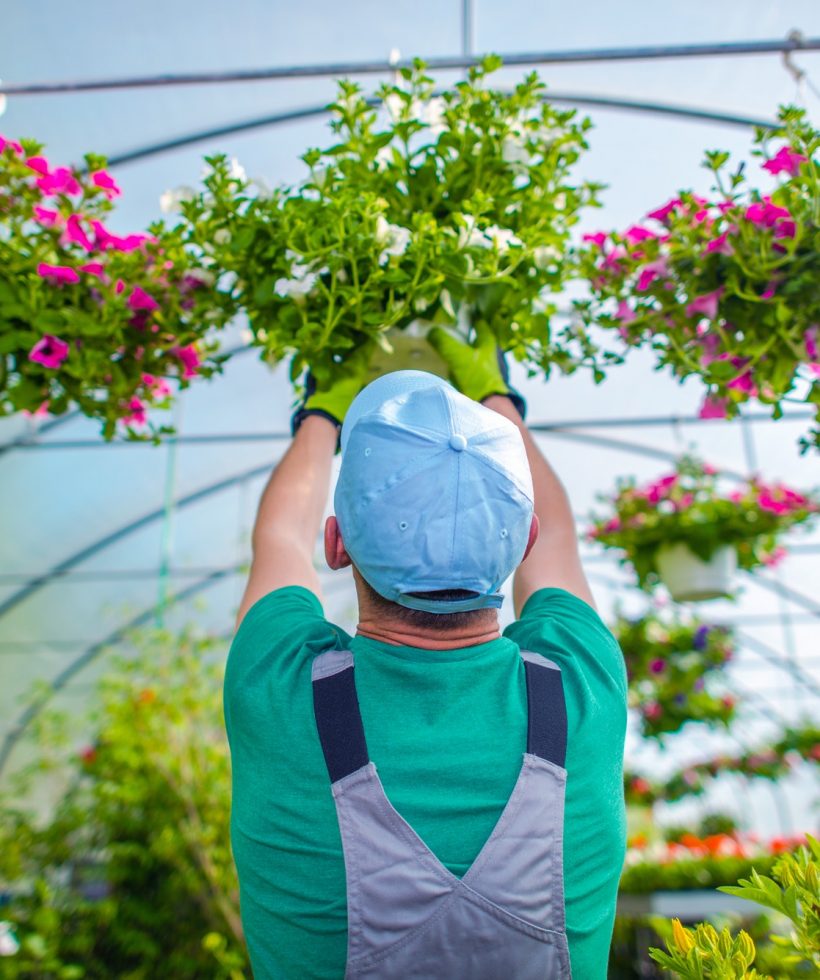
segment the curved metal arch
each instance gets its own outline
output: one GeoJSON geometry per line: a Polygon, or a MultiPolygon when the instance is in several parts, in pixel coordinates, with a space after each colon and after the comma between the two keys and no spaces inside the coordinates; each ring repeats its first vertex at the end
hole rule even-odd
{"type": "MultiPolygon", "coordinates": [[[[6,734],[0,747],[0,775],[4,768],[14,747],[31,723],[41,712],[54,695],[68,684],[71,679],[98,656],[107,648],[125,638],[130,631],[144,625],[154,617],[154,605],[143,611],[87,649],[52,680],[47,695],[39,698],[31,704],[20,714],[6,734]]],[[[175,596],[171,602],[178,603],[200,593],[226,577],[233,572],[233,568],[219,570],[194,583],[175,596]]]]}
{"type": "MultiPolygon", "coordinates": [[[[772,128],[778,125],[772,120],[711,111],[694,107],[678,106],[665,103],[555,92],[551,92],[542,101],[576,106],[665,115],[682,119],[748,128],[753,127],[772,128]]],[[[120,166],[150,157],[221,137],[284,124],[328,114],[330,110],[328,103],[282,112],[199,131],[108,157],[108,167],[120,166]]],[[[367,97],[366,101],[372,108],[382,103],[380,99],[367,97]]]]}

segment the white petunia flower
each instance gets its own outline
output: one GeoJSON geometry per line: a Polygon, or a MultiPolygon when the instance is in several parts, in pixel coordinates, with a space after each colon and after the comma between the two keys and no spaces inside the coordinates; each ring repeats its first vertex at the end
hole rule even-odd
{"type": "Polygon", "coordinates": [[[512,246],[521,246],[523,242],[509,229],[503,228],[493,225],[485,229],[484,233],[490,240],[496,250],[500,253],[504,253],[512,246]]]}
{"type": "Polygon", "coordinates": [[[566,194],[562,192],[556,195],[554,201],[555,208],[558,210],[564,210],[566,207],[566,194]]]}
{"type": "Polygon", "coordinates": [[[379,149],[375,157],[376,166],[379,171],[383,171],[393,162],[393,149],[389,144],[379,149]]]}
{"type": "Polygon", "coordinates": [[[274,292],[281,297],[293,297],[298,300],[302,299],[312,292],[318,278],[318,273],[308,273],[302,277],[291,279],[281,278],[276,281],[274,285],[274,292]]]}
{"type": "Polygon", "coordinates": [[[377,217],[375,238],[377,243],[383,246],[378,259],[379,265],[383,265],[390,256],[403,254],[408,247],[411,237],[410,230],[399,225],[389,223],[382,214],[377,217]]]}
{"type": "Polygon", "coordinates": [[[179,213],[184,202],[193,198],[196,192],[189,186],[183,185],[181,186],[167,190],[161,195],[159,201],[161,211],[166,214],[179,213]]]}
{"type": "Polygon", "coordinates": [[[529,166],[531,159],[531,155],[527,149],[525,143],[522,139],[508,135],[503,138],[501,152],[502,159],[514,170],[518,171],[529,166]]]}
{"type": "Polygon", "coordinates": [[[445,105],[444,98],[436,97],[421,105],[417,118],[428,126],[430,131],[431,135],[438,135],[446,129],[446,125],[444,113],[445,105]]]}
{"type": "Polygon", "coordinates": [[[228,243],[231,238],[230,232],[226,229],[223,228],[216,231],[213,236],[213,240],[215,244],[223,245],[228,243]]]}
{"type": "Polygon", "coordinates": [[[392,93],[384,99],[384,104],[393,121],[398,121],[401,117],[405,107],[405,101],[398,93],[392,93]]]}
{"type": "Polygon", "coordinates": [[[229,161],[228,176],[232,179],[242,182],[247,181],[247,175],[244,169],[236,157],[231,157],[229,161]]]}
{"type": "Polygon", "coordinates": [[[483,231],[477,228],[475,218],[469,215],[463,215],[464,222],[464,226],[460,229],[458,242],[459,248],[474,247],[489,248],[491,243],[483,231]]]}
{"type": "Polygon", "coordinates": [[[561,252],[554,246],[538,246],[533,251],[533,260],[535,265],[540,269],[544,269],[553,264],[561,258],[561,252]]]}
{"type": "Polygon", "coordinates": [[[6,920],[0,923],[0,956],[6,957],[16,955],[20,948],[19,942],[14,932],[12,924],[6,920]]]}
{"type": "Polygon", "coordinates": [[[532,312],[538,314],[546,313],[549,311],[552,301],[552,296],[549,290],[543,290],[533,301],[531,307],[532,312]]]}

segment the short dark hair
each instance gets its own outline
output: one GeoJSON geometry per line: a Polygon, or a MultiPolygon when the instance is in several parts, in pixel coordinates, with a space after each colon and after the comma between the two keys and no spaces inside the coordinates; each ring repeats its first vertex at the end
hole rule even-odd
{"type": "MultiPolygon", "coordinates": [[[[413,627],[428,630],[439,630],[462,629],[478,623],[483,619],[495,621],[496,609],[487,608],[449,613],[436,613],[424,610],[413,609],[391,601],[380,595],[361,576],[361,582],[372,605],[386,616],[413,627]]],[[[453,601],[474,597],[474,592],[456,589],[425,592],[414,592],[409,595],[419,598],[453,601]]]]}

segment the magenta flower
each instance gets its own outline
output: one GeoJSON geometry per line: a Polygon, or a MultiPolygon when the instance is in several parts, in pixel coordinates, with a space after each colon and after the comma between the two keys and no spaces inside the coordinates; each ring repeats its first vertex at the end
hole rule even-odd
{"type": "Polygon", "coordinates": [[[81,271],[99,278],[103,278],[105,273],[105,269],[102,263],[98,262],[89,262],[79,267],[79,271],[81,271]]]}
{"type": "Polygon", "coordinates": [[[751,397],[755,397],[758,392],[758,388],[754,382],[752,372],[749,370],[740,374],[726,384],[727,389],[737,390],[751,397]]]}
{"type": "Polygon", "coordinates": [[[127,300],[127,304],[130,309],[137,311],[145,311],[150,312],[159,308],[159,303],[148,293],[139,286],[135,286],[127,300]]]}
{"type": "Polygon", "coordinates": [[[58,211],[46,208],[40,205],[35,205],[33,209],[33,214],[36,221],[43,225],[52,226],[59,222],[60,218],[60,214],[58,211]]]}
{"type": "Polygon", "coordinates": [[[783,218],[778,220],[775,226],[774,235],[775,238],[794,238],[796,234],[796,222],[791,218],[783,218]]]}
{"type": "Polygon", "coordinates": [[[106,170],[100,170],[91,174],[91,180],[94,185],[104,191],[106,197],[110,200],[121,194],[121,190],[112,177],[106,170]]]}
{"type": "Polygon", "coordinates": [[[592,243],[596,245],[600,248],[603,248],[607,238],[607,233],[602,231],[592,234],[589,233],[582,236],[582,241],[592,243]]]}
{"type": "Polygon", "coordinates": [[[706,367],[718,357],[717,351],[721,343],[721,339],[717,334],[706,331],[698,338],[702,348],[702,353],[700,359],[700,363],[702,367],[706,367]]]}
{"type": "Polygon", "coordinates": [[[656,233],[651,230],[640,225],[633,225],[625,231],[624,236],[630,244],[636,244],[642,241],[657,238],[656,233]]]}
{"type": "Polygon", "coordinates": [[[818,347],[818,325],[813,325],[804,332],[804,342],[807,355],[810,360],[814,361],[820,359],[820,350],[818,347]]]}
{"type": "Polygon", "coordinates": [[[71,284],[79,282],[79,275],[72,267],[52,265],[41,263],[37,267],[37,272],[41,277],[46,278],[56,284],[71,284]]]}
{"type": "Polygon", "coordinates": [[[172,348],[171,353],[178,357],[183,366],[183,377],[187,379],[195,377],[201,364],[201,359],[199,353],[194,344],[190,344],[185,347],[180,347],[172,348]]]}
{"type": "Polygon", "coordinates": [[[50,170],[48,162],[44,157],[38,156],[27,158],[26,164],[29,168],[41,176],[46,176],[49,174],[50,170]]]}
{"type": "Polygon", "coordinates": [[[659,658],[656,658],[651,661],[649,665],[650,672],[654,674],[660,674],[665,670],[666,664],[664,660],[659,658]]]}
{"type": "Polygon", "coordinates": [[[769,299],[775,296],[776,289],[777,283],[773,281],[773,282],[768,283],[766,288],[761,294],[761,299],[769,299]]]}
{"type": "Polygon", "coordinates": [[[682,203],[681,198],[673,198],[663,206],[647,213],[647,218],[652,218],[662,223],[667,223],[669,217],[682,203]]]}
{"type": "Polygon", "coordinates": [[[727,413],[728,399],[707,395],[699,411],[698,416],[703,419],[722,418],[727,418],[727,413]]]}
{"type": "Polygon", "coordinates": [[[23,154],[23,147],[19,142],[12,140],[0,135],[0,155],[4,152],[6,148],[10,148],[15,153],[19,155],[23,154]]]}
{"type": "Polygon", "coordinates": [[[45,195],[55,195],[60,194],[77,195],[81,193],[82,189],[80,185],[69,168],[63,167],[57,167],[54,171],[45,174],[36,181],[37,185],[45,195]]]}
{"type": "Polygon", "coordinates": [[[624,324],[630,323],[637,319],[637,315],[625,300],[621,300],[618,305],[615,315],[616,318],[624,324]]]}
{"type": "Polygon", "coordinates": [[[646,291],[654,280],[660,277],[666,277],[668,273],[667,263],[665,258],[661,258],[653,262],[648,263],[642,267],[636,286],[637,291],[646,291]]]}
{"type": "Polygon", "coordinates": [[[730,232],[727,230],[719,236],[708,243],[705,249],[705,253],[716,253],[730,256],[734,254],[734,249],[727,239],[730,232]]]}
{"type": "Polygon", "coordinates": [[[139,427],[144,426],[147,422],[146,408],[142,400],[135,396],[130,399],[129,406],[129,414],[122,419],[123,423],[128,426],[135,426],[139,427]]]}
{"type": "Polygon", "coordinates": [[[759,226],[772,227],[781,219],[792,220],[791,214],[787,208],[772,204],[770,196],[764,196],[762,201],[750,205],[746,208],[745,219],[759,226]]]}
{"type": "Polygon", "coordinates": [[[97,246],[101,249],[111,249],[125,253],[133,251],[141,247],[144,242],[152,239],[150,235],[140,233],[126,236],[118,236],[109,231],[99,220],[93,220],[91,224],[95,235],[97,246]]]}
{"type": "Polygon", "coordinates": [[[787,514],[791,509],[788,503],[773,496],[769,490],[765,489],[759,494],[757,502],[761,509],[777,515],[787,514]]]}
{"type": "Polygon", "coordinates": [[[762,169],[766,170],[773,175],[786,171],[792,176],[796,176],[799,171],[800,164],[807,161],[807,157],[795,151],[787,146],[783,146],[775,156],[762,165],[762,169]]]}
{"type": "Polygon", "coordinates": [[[72,214],[67,221],[64,236],[66,242],[80,245],[84,249],[88,252],[94,251],[94,245],[88,237],[82,227],[81,222],[81,217],[76,214],[72,214]]]}
{"type": "Polygon", "coordinates": [[[153,399],[160,399],[168,397],[172,394],[171,388],[165,379],[159,378],[145,372],[142,376],[142,381],[150,390],[150,397],[153,399]]]}
{"type": "Polygon", "coordinates": [[[722,286],[712,292],[697,297],[687,305],[685,311],[687,316],[693,316],[697,314],[701,314],[712,321],[716,318],[718,309],[718,303],[724,292],[724,287],[722,286]]]}
{"type": "Polygon", "coordinates": [[[45,367],[51,369],[58,369],[69,355],[69,344],[52,335],[44,335],[34,346],[28,355],[28,359],[41,364],[45,367]]]}
{"type": "Polygon", "coordinates": [[[649,720],[657,720],[663,716],[663,710],[661,706],[658,702],[650,702],[644,706],[642,710],[643,715],[649,720]]]}
{"type": "Polygon", "coordinates": [[[673,474],[660,479],[651,484],[645,489],[644,494],[649,503],[656,504],[667,497],[678,480],[678,474],[673,474]]]}

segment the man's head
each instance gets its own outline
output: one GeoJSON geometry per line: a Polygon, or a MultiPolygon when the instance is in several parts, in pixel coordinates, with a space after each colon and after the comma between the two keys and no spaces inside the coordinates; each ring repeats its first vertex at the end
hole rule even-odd
{"type": "Polygon", "coordinates": [[[462,395],[444,380],[424,372],[400,371],[381,377],[366,387],[352,403],[341,431],[342,463],[335,495],[336,522],[331,519],[326,537],[327,560],[334,568],[351,561],[368,587],[387,602],[437,615],[500,607],[501,585],[523,558],[533,538],[533,486],[521,435],[510,421],[462,395]]]}

